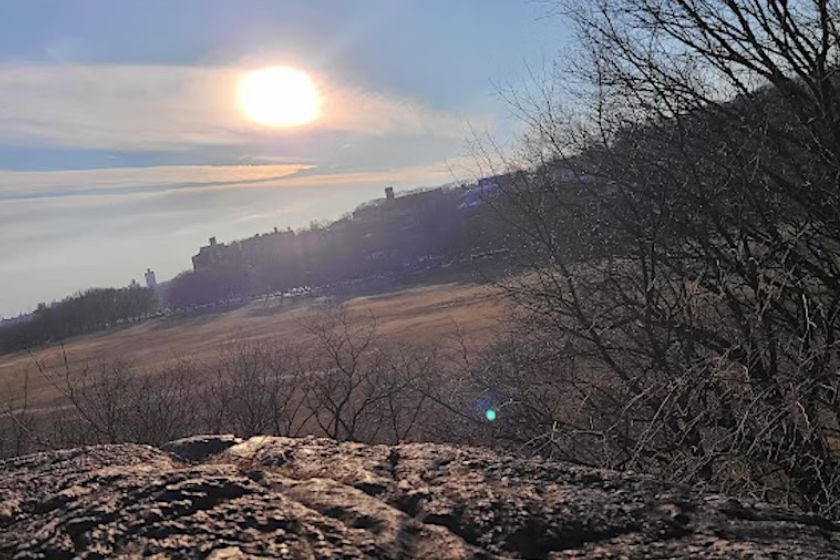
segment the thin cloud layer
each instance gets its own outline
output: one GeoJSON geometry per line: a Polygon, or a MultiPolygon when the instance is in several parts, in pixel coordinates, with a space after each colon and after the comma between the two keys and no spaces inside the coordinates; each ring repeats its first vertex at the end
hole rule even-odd
{"type": "MultiPolygon", "coordinates": [[[[235,145],[249,143],[256,137],[278,134],[247,122],[237,108],[235,93],[237,81],[247,69],[226,67],[199,68],[186,66],[5,64],[0,67],[0,144],[120,150],[177,150],[198,145],[235,145]]],[[[336,83],[323,76],[314,76],[324,96],[324,117],[310,129],[314,131],[335,131],[379,135],[390,134],[459,137],[466,136],[468,123],[483,125],[490,121],[482,116],[463,116],[433,109],[415,100],[336,83]]]]}
{"type": "Polygon", "coordinates": [[[231,186],[242,183],[256,183],[283,178],[315,167],[307,164],[283,164],[279,165],[245,165],[223,166],[198,165],[109,168],[101,169],[49,171],[0,171],[0,201],[36,198],[53,198],[83,195],[123,194],[155,192],[189,188],[193,189],[217,186],[231,186]]]}
{"type": "Polygon", "coordinates": [[[185,190],[198,191],[237,189],[248,187],[276,188],[299,187],[376,185],[385,183],[405,186],[423,184],[431,186],[456,181],[472,180],[479,175],[473,158],[457,158],[426,164],[372,171],[329,173],[318,172],[316,166],[308,164],[240,165],[223,166],[199,165],[136,167],[49,171],[0,171],[0,203],[38,199],[56,199],[81,196],[89,197],[123,195],[147,195],[185,190]]]}

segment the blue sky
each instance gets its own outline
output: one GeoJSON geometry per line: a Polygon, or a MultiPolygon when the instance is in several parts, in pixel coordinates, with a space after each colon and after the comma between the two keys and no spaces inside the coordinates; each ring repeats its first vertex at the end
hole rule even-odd
{"type": "Polygon", "coordinates": [[[435,185],[474,177],[468,138],[475,130],[510,142],[518,127],[496,94],[497,87],[527,82],[526,66],[537,67],[558,57],[571,41],[561,19],[546,17],[550,7],[540,0],[312,0],[308,1],[228,0],[11,0],[0,3],[0,279],[0,316],[12,315],[88,287],[125,285],[149,266],[165,279],[189,267],[189,258],[211,234],[228,241],[280,226],[300,227],[315,219],[331,219],[380,194],[386,184],[404,188],[435,185]],[[308,126],[287,130],[262,128],[245,120],[235,104],[235,83],[246,70],[286,64],[310,72],[330,108],[329,117],[308,126]]]}

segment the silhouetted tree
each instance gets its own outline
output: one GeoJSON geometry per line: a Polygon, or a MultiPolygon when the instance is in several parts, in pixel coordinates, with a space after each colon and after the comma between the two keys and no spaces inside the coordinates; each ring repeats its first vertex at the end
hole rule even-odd
{"type": "Polygon", "coordinates": [[[548,382],[559,412],[535,414],[523,437],[572,459],[614,467],[641,469],[696,483],[704,483],[837,515],[840,484],[836,443],[840,428],[838,338],[840,331],[840,182],[840,102],[836,72],[838,58],[837,5],[829,0],[802,2],[734,0],[598,0],[566,3],[588,55],[575,66],[577,82],[560,97],[555,83],[545,83],[534,95],[513,97],[514,107],[530,124],[523,151],[525,170],[504,186],[505,216],[528,241],[535,265],[531,273],[509,289],[528,315],[511,344],[531,347],[526,356],[509,348],[483,381],[507,396],[524,414],[538,402],[521,384],[548,382]],[[576,111],[559,112],[558,96],[576,111]]]}

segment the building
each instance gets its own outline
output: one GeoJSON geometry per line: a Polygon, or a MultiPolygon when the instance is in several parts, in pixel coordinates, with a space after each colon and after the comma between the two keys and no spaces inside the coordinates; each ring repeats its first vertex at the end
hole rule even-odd
{"type": "Polygon", "coordinates": [[[239,241],[243,262],[246,267],[256,266],[270,262],[278,262],[285,259],[290,259],[295,253],[296,234],[290,229],[282,232],[275,227],[272,233],[258,234],[253,237],[239,241]]]}
{"type": "Polygon", "coordinates": [[[148,267],[147,270],[144,274],[146,284],[148,288],[153,290],[157,288],[157,283],[155,273],[148,267]]]}
{"type": "Polygon", "coordinates": [[[217,242],[216,237],[210,237],[208,245],[200,247],[198,254],[192,257],[193,268],[197,272],[220,270],[236,270],[241,268],[241,251],[239,245],[236,243],[229,245],[217,242]]]}
{"type": "Polygon", "coordinates": [[[498,227],[490,213],[458,211],[478,206],[498,189],[497,178],[482,180],[471,189],[453,188],[418,189],[396,195],[392,186],[385,189],[385,197],[361,205],[352,213],[328,225],[314,227],[297,232],[275,228],[270,232],[227,243],[219,243],[214,236],[192,258],[194,272],[210,279],[235,278],[252,294],[276,293],[302,286],[330,286],[353,279],[398,276],[418,267],[420,263],[447,260],[504,245],[503,229],[498,227]]]}

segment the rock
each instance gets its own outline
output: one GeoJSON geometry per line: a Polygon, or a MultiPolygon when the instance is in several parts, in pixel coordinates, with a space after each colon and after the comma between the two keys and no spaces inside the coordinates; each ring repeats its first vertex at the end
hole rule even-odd
{"type": "Polygon", "coordinates": [[[170,444],[195,461],[210,457],[207,462],[187,464],[160,450],[140,445],[113,445],[43,453],[0,462],[0,558],[217,558],[484,558],[840,558],[840,527],[825,519],[790,512],[764,504],[699,493],[687,487],[661,483],[644,476],[575,467],[552,461],[515,459],[484,450],[432,444],[369,446],[309,438],[295,439],[262,437],[236,442],[201,445],[192,443],[170,444]]]}
{"type": "Polygon", "coordinates": [[[195,462],[205,460],[210,457],[218,454],[233,446],[242,442],[242,440],[230,434],[224,434],[220,435],[202,435],[189,437],[171,441],[161,446],[162,450],[170,453],[186,461],[195,462]]]}

